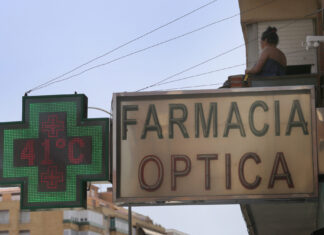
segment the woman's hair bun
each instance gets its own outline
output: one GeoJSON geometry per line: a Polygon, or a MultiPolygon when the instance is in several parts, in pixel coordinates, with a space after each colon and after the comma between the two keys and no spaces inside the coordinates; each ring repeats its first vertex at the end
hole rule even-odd
{"type": "Polygon", "coordinates": [[[275,27],[273,27],[269,26],[266,31],[266,32],[271,33],[276,33],[277,32],[277,28],[275,27]]]}
{"type": "Polygon", "coordinates": [[[263,32],[261,39],[263,40],[267,40],[268,43],[277,45],[279,41],[279,38],[276,32],[277,32],[277,28],[276,27],[272,27],[270,26],[266,29],[267,30],[263,32]]]}

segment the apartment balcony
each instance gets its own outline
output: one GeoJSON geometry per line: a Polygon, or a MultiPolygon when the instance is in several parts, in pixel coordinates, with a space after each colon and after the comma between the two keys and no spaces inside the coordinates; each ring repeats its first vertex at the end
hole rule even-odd
{"type": "Polygon", "coordinates": [[[324,104],[324,89],[323,91],[324,86],[323,81],[324,83],[324,74],[318,73],[314,73],[310,74],[295,74],[280,76],[267,76],[247,75],[249,76],[241,75],[237,75],[229,76],[226,88],[260,87],[259,88],[263,87],[286,86],[296,86],[309,85],[313,85],[315,89],[316,101],[316,107],[322,107],[324,104]]]}
{"type": "MultiPolygon", "coordinates": [[[[320,199],[321,200],[287,201],[265,202],[261,203],[241,204],[242,213],[247,225],[248,230],[250,235],[271,234],[283,235],[286,234],[294,234],[299,235],[308,234],[323,226],[322,220],[323,216],[319,209],[323,207],[324,201],[320,199]]],[[[324,116],[324,96],[323,85],[324,73],[308,73],[300,73],[290,74],[283,76],[259,76],[251,75],[247,76],[243,75],[238,75],[230,76],[227,82],[227,88],[240,88],[242,89],[252,87],[259,88],[285,86],[296,86],[311,85],[315,87],[316,114],[318,117],[317,124],[319,169],[323,169],[324,149],[324,130],[324,120],[320,118],[324,116]]],[[[324,184],[320,183],[319,188],[320,192],[324,192],[324,184]]],[[[320,193],[320,198],[322,197],[320,193]]]]}

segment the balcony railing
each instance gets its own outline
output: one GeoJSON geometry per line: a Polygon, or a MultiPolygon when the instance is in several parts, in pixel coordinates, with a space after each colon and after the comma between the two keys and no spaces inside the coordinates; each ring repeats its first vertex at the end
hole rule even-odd
{"type": "Polygon", "coordinates": [[[229,76],[228,80],[225,87],[231,88],[244,87],[260,87],[283,86],[293,86],[308,85],[312,85],[315,87],[316,103],[316,107],[324,105],[324,100],[323,96],[324,92],[321,92],[322,89],[320,85],[321,83],[321,79],[323,79],[323,75],[317,74],[298,74],[296,75],[274,76],[262,76],[248,75],[246,78],[245,75],[239,75],[229,76]]]}
{"type": "Polygon", "coordinates": [[[247,79],[247,83],[249,87],[257,87],[278,86],[283,86],[304,85],[313,85],[317,87],[319,87],[319,82],[318,75],[316,74],[298,74],[300,75],[295,75],[275,76],[271,76],[267,77],[261,76],[253,76],[249,75],[247,79]]]}

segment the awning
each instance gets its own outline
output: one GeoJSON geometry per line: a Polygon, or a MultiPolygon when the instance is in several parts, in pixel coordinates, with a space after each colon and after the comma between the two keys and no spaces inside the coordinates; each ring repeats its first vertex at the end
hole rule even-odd
{"type": "Polygon", "coordinates": [[[164,233],[160,233],[155,231],[150,230],[146,228],[141,227],[142,230],[143,228],[143,232],[144,231],[146,235],[166,235],[164,233]]]}

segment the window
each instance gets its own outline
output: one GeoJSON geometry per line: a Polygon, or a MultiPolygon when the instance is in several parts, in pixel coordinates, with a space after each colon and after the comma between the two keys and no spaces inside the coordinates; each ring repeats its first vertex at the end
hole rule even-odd
{"type": "Polygon", "coordinates": [[[115,231],[123,233],[128,234],[128,221],[123,219],[119,218],[116,217],[115,219],[114,217],[110,219],[110,230],[117,230],[115,231]]]}
{"type": "Polygon", "coordinates": [[[64,233],[63,235],[101,235],[101,233],[97,233],[92,231],[77,231],[70,229],[66,229],[65,228],[64,233]]]}
{"type": "Polygon", "coordinates": [[[20,193],[12,193],[11,196],[11,200],[20,200],[20,193]]]}
{"type": "Polygon", "coordinates": [[[64,231],[64,235],[78,235],[78,231],[77,231],[70,229],[65,229],[64,231]]]}
{"type": "Polygon", "coordinates": [[[78,235],[99,235],[101,234],[91,231],[80,231],[78,235]]]}
{"type": "Polygon", "coordinates": [[[20,214],[20,223],[29,223],[30,221],[30,212],[25,211],[21,211],[20,214]]]}
{"type": "MultiPolygon", "coordinates": [[[[9,224],[9,210],[1,210],[0,213],[0,224],[9,224]]],[[[0,234],[1,235],[1,232],[0,234]]]]}
{"type": "Polygon", "coordinates": [[[80,210],[64,210],[63,218],[64,220],[68,220],[68,221],[76,223],[79,222],[79,218],[80,210]]]}
{"type": "Polygon", "coordinates": [[[30,231],[28,230],[21,230],[23,231],[19,231],[19,235],[30,235],[30,231]]]}
{"type": "Polygon", "coordinates": [[[9,232],[7,231],[0,231],[0,235],[9,235],[9,232]]]}

